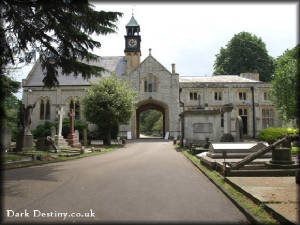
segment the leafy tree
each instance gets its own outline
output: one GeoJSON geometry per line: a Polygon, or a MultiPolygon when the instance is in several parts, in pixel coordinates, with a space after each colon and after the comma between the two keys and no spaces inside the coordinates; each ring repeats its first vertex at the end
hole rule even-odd
{"type": "Polygon", "coordinates": [[[62,73],[67,75],[72,73],[76,76],[81,73],[84,78],[88,78],[92,75],[100,74],[104,69],[96,66],[91,66],[80,60],[84,59],[87,61],[97,59],[96,55],[92,54],[89,50],[101,46],[100,42],[94,40],[89,36],[94,33],[104,35],[115,32],[116,28],[115,21],[123,14],[116,12],[95,11],[90,3],[86,0],[79,1],[75,0],[66,0],[56,1],[52,0],[46,1],[35,0],[31,1],[21,0],[2,0],[0,3],[2,13],[1,18],[4,23],[0,27],[0,33],[4,32],[4,55],[6,63],[14,63],[14,55],[24,55],[18,59],[24,61],[31,61],[35,52],[39,52],[41,64],[45,75],[43,81],[46,87],[50,87],[58,85],[57,74],[58,76],[58,67],[62,68],[62,73]]]}
{"type": "Polygon", "coordinates": [[[4,127],[8,127],[12,132],[12,140],[15,141],[16,141],[17,134],[18,134],[20,130],[19,129],[20,125],[19,122],[19,114],[20,106],[22,103],[16,96],[12,95],[8,96],[7,96],[4,101],[4,109],[6,116],[4,120],[4,127]]]}
{"type": "Polygon", "coordinates": [[[281,118],[285,121],[287,121],[295,119],[299,120],[299,44],[291,50],[286,50],[282,55],[278,57],[276,61],[276,65],[274,74],[275,76],[272,82],[271,93],[271,99],[280,111],[281,118]]]}
{"type": "Polygon", "coordinates": [[[91,88],[86,89],[86,94],[83,99],[84,111],[87,120],[105,129],[106,137],[105,141],[109,146],[111,143],[111,133],[114,125],[116,124],[127,123],[130,118],[133,111],[135,93],[127,83],[123,80],[119,80],[115,75],[111,77],[101,79],[98,83],[92,83],[91,88]]]}
{"type": "Polygon", "coordinates": [[[162,130],[162,123],[163,118],[162,113],[156,110],[147,110],[143,112],[142,112],[140,116],[140,128],[141,132],[148,134],[152,134],[155,132],[161,132],[162,130]]]}
{"type": "Polygon", "coordinates": [[[95,47],[101,47],[100,42],[94,40],[89,36],[94,33],[100,35],[105,35],[116,31],[116,23],[119,17],[123,13],[115,12],[95,11],[87,0],[63,0],[59,1],[51,0],[46,1],[36,0],[0,0],[0,6],[0,94],[1,98],[0,113],[0,126],[3,127],[3,119],[5,115],[3,108],[3,102],[4,98],[12,93],[10,87],[15,85],[14,81],[8,77],[6,69],[9,65],[13,65],[17,62],[30,62],[37,51],[44,73],[44,77],[43,81],[46,87],[51,87],[59,85],[57,78],[59,68],[61,68],[62,73],[66,75],[72,74],[76,77],[79,73],[85,78],[90,78],[91,75],[100,75],[104,68],[86,64],[90,61],[98,57],[90,52],[95,47]]]}
{"type": "Polygon", "coordinates": [[[159,118],[154,124],[153,129],[152,127],[153,132],[156,132],[162,134],[163,130],[163,115],[161,114],[159,118]]]}
{"type": "Polygon", "coordinates": [[[216,55],[216,60],[214,64],[214,75],[222,75],[239,74],[245,72],[258,72],[260,75],[260,81],[271,81],[274,70],[274,61],[272,57],[268,55],[265,44],[260,38],[247,32],[240,32],[233,37],[226,46],[226,48],[221,47],[220,53],[216,55]]]}

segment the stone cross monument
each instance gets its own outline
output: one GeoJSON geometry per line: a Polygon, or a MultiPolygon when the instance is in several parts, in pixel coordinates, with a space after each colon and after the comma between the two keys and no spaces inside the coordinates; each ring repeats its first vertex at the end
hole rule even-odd
{"type": "Polygon", "coordinates": [[[62,132],[62,122],[64,113],[64,109],[63,106],[60,106],[60,108],[57,112],[59,118],[58,127],[58,133],[56,137],[57,143],[58,143],[58,147],[63,146],[68,146],[68,144],[64,138],[63,139],[62,132]]]}
{"type": "Polygon", "coordinates": [[[68,115],[70,119],[70,133],[68,135],[67,141],[71,147],[81,147],[81,145],[74,131],[74,122],[75,114],[73,109],[71,109],[71,113],[70,111],[68,115]]]}

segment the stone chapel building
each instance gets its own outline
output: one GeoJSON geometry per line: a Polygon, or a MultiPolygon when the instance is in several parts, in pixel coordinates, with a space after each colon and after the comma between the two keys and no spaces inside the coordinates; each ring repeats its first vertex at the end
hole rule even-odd
{"type": "MultiPolygon", "coordinates": [[[[100,57],[97,61],[89,62],[91,64],[101,66],[114,73],[131,84],[132,88],[138,92],[136,100],[136,109],[127,125],[120,125],[120,136],[126,136],[127,132],[131,132],[132,138],[139,138],[139,116],[141,112],[150,109],[159,110],[163,115],[163,133],[169,132],[170,137],[176,137],[181,134],[182,119],[179,115],[184,111],[192,112],[201,109],[219,112],[218,123],[213,129],[217,129],[219,136],[224,132],[224,115],[221,110],[224,104],[233,103],[233,109],[230,116],[231,132],[234,136],[237,115],[242,118],[244,135],[257,136],[260,130],[270,126],[280,126],[277,113],[275,107],[269,99],[270,83],[259,81],[259,73],[244,73],[236,75],[213,76],[209,77],[193,76],[180,76],[175,70],[175,64],[172,64],[171,71],[166,68],[151,55],[151,51],[149,48],[149,55],[140,63],[141,52],[140,47],[141,43],[140,28],[133,15],[126,27],[124,56],[100,57]]],[[[37,103],[33,111],[31,129],[35,129],[37,125],[42,124],[46,121],[53,121],[57,120],[56,111],[58,107],[63,106],[66,112],[64,118],[73,107],[75,113],[75,119],[85,120],[80,100],[84,94],[84,89],[90,86],[89,81],[95,81],[102,78],[93,77],[88,81],[79,76],[78,77],[62,75],[60,70],[58,75],[59,87],[48,89],[43,87],[43,71],[38,60],[28,75],[26,79],[22,80],[23,94],[22,100],[25,105],[37,103]]],[[[104,72],[102,77],[111,76],[110,72],[104,72]]],[[[210,140],[219,141],[211,136],[210,140]]]]}

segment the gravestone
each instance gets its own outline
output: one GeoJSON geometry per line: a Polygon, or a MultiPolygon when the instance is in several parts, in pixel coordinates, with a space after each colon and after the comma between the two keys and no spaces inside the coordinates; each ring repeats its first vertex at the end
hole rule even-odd
{"type": "MultiPolygon", "coordinates": [[[[223,155],[225,151],[226,157],[227,158],[243,158],[254,152],[256,152],[265,147],[269,145],[268,144],[264,142],[257,142],[259,143],[252,142],[246,143],[242,142],[238,143],[234,142],[229,143],[214,143],[210,144],[209,148],[209,152],[207,154],[208,157],[213,158],[223,158],[223,155]]],[[[272,155],[269,153],[267,153],[263,155],[262,154],[261,158],[270,158],[272,155]]]]}
{"type": "Polygon", "coordinates": [[[128,140],[132,139],[132,136],[130,131],[127,131],[127,138],[128,140]]]}
{"type": "Polygon", "coordinates": [[[0,129],[0,137],[1,147],[4,148],[0,150],[3,151],[9,150],[11,141],[11,130],[9,128],[3,127],[1,128],[0,129]]]}
{"type": "Polygon", "coordinates": [[[103,145],[103,140],[91,140],[91,145],[103,145]]]}
{"type": "Polygon", "coordinates": [[[56,141],[57,141],[58,148],[64,146],[68,146],[68,144],[64,138],[63,139],[62,132],[62,121],[64,113],[64,109],[63,106],[60,106],[60,108],[57,112],[59,118],[58,127],[58,133],[56,137],[56,141]]]}
{"type": "Polygon", "coordinates": [[[81,144],[80,144],[78,139],[75,133],[74,128],[74,120],[75,116],[74,109],[71,109],[71,111],[68,115],[70,118],[70,133],[68,135],[67,141],[71,147],[81,147],[81,144]]]}
{"type": "Polygon", "coordinates": [[[169,136],[169,132],[167,131],[165,135],[165,138],[163,139],[168,140],[169,136]]]}
{"type": "Polygon", "coordinates": [[[17,151],[21,151],[32,148],[33,144],[33,136],[30,131],[31,121],[31,117],[33,110],[35,107],[36,103],[32,105],[30,103],[26,108],[24,104],[21,105],[20,112],[20,122],[22,127],[22,131],[19,134],[17,138],[16,149],[17,151]]]}
{"type": "Polygon", "coordinates": [[[87,129],[83,129],[83,145],[86,146],[87,146],[88,142],[87,137],[87,129]]]}
{"type": "Polygon", "coordinates": [[[50,129],[51,131],[51,137],[54,141],[55,139],[56,133],[56,129],[53,125],[50,129]]]}
{"type": "Polygon", "coordinates": [[[269,168],[278,169],[295,169],[299,168],[299,162],[294,162],[296,161],[292,160],[291,151],[291,146],[289,147],[276,146],[276,147],[272,149],[272,160],[269,161],[264,164],[269,168]]]}
{"type": "Polygon", "coordinates": [[[243,139],[243,125],[242,118],[239,116],[237,116],[236,121],[235,127],[236,129],[236,134],[235,141],[238,142],[242,141],[243,139]]]}

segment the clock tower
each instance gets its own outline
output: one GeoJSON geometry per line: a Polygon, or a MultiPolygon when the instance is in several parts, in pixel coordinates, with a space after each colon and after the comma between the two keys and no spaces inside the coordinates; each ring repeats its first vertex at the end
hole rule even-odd
{"type": "Polygon", "coordinates": [[[127,61],[127,72],[130,72],[134,70],[140,63],[140,59],[141,53],[140,48],[141,36],[139,35],[140,29],[140,27],[135,19],[133,15],[132,16],[130,20],[126,26],[125,45],[125,51],[124,49],[126,59],[127,61]]]}

